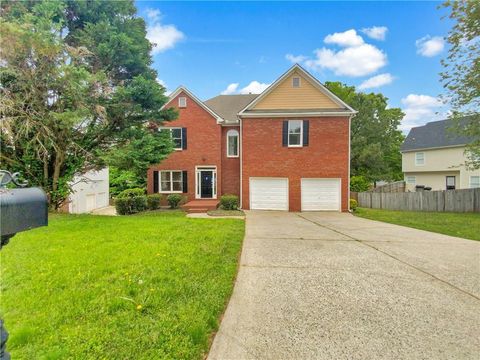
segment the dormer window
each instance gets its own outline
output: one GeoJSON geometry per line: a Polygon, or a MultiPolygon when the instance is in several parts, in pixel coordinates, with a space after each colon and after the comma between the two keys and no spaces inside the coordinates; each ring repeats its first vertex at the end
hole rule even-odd
{"type": "Polygon", "coordinates": [[[179,97],[178,100],[178,107],[181,108],[186,108],[187,104],[187,100],[186,97],[179,97]]]}
{"type": "Polygon", "coordinates": [[[298,77],[292,77],[292,87],[297,88],[301,87],[300,86],[300,77],[296,76],[298,77]]]}

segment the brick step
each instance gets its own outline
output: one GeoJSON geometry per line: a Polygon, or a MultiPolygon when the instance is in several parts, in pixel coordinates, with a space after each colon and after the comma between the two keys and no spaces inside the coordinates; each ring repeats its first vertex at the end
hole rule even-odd
{"type": "Polygon", "coordinates": [[[201,208],[186,208],[188,209],[183,209],[188,213],[205,213],[210,210],[212,210],[213,209],[201,208]]]}

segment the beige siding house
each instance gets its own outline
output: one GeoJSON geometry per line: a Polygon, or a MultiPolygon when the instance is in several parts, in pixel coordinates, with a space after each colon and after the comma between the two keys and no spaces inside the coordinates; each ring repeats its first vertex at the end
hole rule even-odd
{"type": "Polygon", "coordinates": [[[450,120],[444,120],[440,121],[432,122],[420,127],[412,128],[406,139],[402,146],[402,169],[407,191],[414,191],[417,184],[437,190],[462,189],[480,187],[480,170],[469,170],[465,165],[466,157],[465,150],[465,146],[471,139],[457,135],[449,129],[452,124],[450,120]]]}

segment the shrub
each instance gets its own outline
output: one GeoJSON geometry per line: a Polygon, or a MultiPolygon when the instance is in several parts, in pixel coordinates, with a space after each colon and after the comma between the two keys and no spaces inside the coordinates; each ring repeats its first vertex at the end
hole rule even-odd
{"type": "Polygon", "coordinates": [[[133,197],[144,196],[145,194],[145,190],[141,188],[133,188],[131,189],[127,189],[123,191],[118,194],[117,198],[124,198],[133,197]]]}
{"type": "Polygon", "coordinates": [[[160,207],[160,203],[162,199],[162,195],[160,194],[152,194],[147,196],[147,206],[149,210],[155,210],[159,208],[160,207]]]}
{"type": "Polygon", "coordinates": [[[171,209],[175,209],[178,208],[179,205],[182,200],[184,200],[183,196],[182,196],[179,194],[170,194],[169,196],[168,194],[167,200],[169,204],[171,209]]]}
{"type": "Polygon", "coordinates": [[[239,200],[238,196],[234,195],[222,195],[220,199],[220,205],[222,209],[227,210],[237,210],[237,209],[239,205],[239,200]]]}
{"type": "Polygon", "coordinates": [[[137,213],[145,210],[147,206],[147,197],[144,195],[140,196],[130,197],[117,197],[115,200],[115,206],[118,214],[125,215],[137,213]]]}
{"type": "Polygon", "coordinates": [[[363,192],[369,190],[370,186],[370,182],[363,176],[352,176],[350,179],[350,190],[356,192],[363,192]]]}
{"type": "Polygon", "coordinates": [[[351,199],[349,200],[350,204],[350,208],[353,212],[354,211],[356,210],[358,206],[358,202],[354,199],[351,199]]]}

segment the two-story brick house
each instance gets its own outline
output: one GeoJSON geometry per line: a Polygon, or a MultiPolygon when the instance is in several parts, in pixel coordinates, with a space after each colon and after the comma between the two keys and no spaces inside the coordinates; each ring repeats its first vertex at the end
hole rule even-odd
{"type": "Polygon", "coordinates": [[[170,131],[178,149],[160,164],[151,167],[148,172],[148,193],[183,193],[191,201],[202,199],[217,199],[224,194],[237,194],[240,198],[241,208],[246,209],[300,211],[347,211],[349,206],[350,136],[350,121],[355,111],[324,87],[320,82],[298,65],[294,65],[260,95],[221,95],[203,102],[196,97],[185,87],[181,87],[171,94],[169,102],[164,107],[176,107],[180,113],[178,119],[166,124],[164,130],[170,131]]]}

